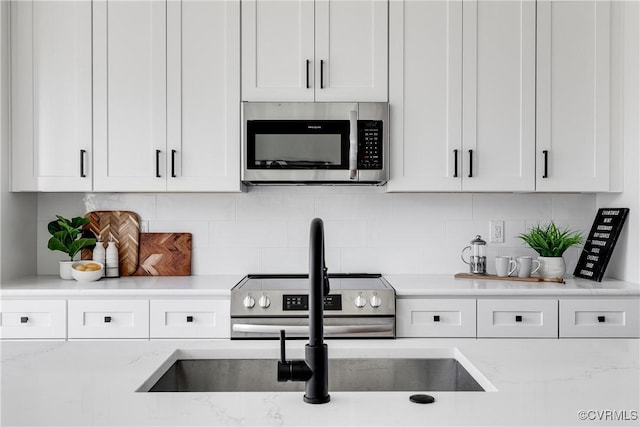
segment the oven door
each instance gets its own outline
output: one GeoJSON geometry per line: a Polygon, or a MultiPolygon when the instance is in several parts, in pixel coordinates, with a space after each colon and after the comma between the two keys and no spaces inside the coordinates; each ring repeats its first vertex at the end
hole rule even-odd
{"type": "MultiPolygon", "coordinates": [[[[231,339],[279,339],[279,331],[284,329],[288,338],[309,338],[309,322],[307,317],[231,317],[231,339]]],[[[324,333],[326,338],[395,338],[395,320],[393,316],[345,317],[336,317],[324,316],[324,333]]]]}

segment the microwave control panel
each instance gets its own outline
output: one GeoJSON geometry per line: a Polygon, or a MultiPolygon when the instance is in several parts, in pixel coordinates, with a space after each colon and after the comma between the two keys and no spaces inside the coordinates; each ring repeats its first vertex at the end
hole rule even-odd
{"type": "Polygon", "coordinates": [[[371,169],[383,169],[383,125],[382,121],[372,120],[358,120],[358,152],[357,167],[364,170],[371,169]]]}

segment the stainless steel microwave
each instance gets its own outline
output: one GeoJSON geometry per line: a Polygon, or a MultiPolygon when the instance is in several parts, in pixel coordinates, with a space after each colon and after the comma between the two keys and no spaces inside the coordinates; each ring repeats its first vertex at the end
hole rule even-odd
{"type": "Polygon", "coordinates": [[[362,184],[381,185],[387,182],[389,175],[389,103],[286,103],[242,102],[242,181],[246,184],[362,184]]]}

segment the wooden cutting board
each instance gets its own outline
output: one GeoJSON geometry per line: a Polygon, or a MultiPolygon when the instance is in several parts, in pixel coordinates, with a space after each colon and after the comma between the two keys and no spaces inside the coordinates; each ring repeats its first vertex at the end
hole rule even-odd
{"type": "MultiPolygon", "coordinates": [[[[120,270],[120,276],[126,276],[131,275],[138,269],[138,255],[140,222],[139,217],[135,212],[127,211],[93,211],[86,214],[85,217],[89,218],[90,222],[83,227],[83,237],[95,237],[100,236],[105,246],[112,236],[117,245],[119,258],[120,270]]],[[[92,259],[92,248],[88,249],[83,249],[81,253],[81,260],[92,259]]]]}
{"type": "Polygon", "coordinates": [[[138,268],[134,275],[139,276],[187,276],[191,275],[191,249],[192,237],[191,233],[140,233],[139,260],[138,268]]]}
{"type": "Polygon", "coordinates": [[[563,284],[565,283],[563,278],[544,278],[536,276],[526,277],[522,277],[508,276],[504,277],[500,276],[485,274],[487,275],[482,275],[466,273],[458,273],[453,276],[458,279],[461,278],[481,280],[499,280],[510,281],[533,282],[553,282],[563,284]]]}

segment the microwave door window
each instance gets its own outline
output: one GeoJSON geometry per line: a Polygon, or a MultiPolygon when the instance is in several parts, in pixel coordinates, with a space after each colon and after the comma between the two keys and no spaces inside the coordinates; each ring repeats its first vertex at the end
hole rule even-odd
{"type": "Polygon", "coordinates": [[[339,167],[342,163],[341,136],[337,134],[257,134],[255,138],[255,165],[270,168],[301,169],[323,169],[339,167]]]}

